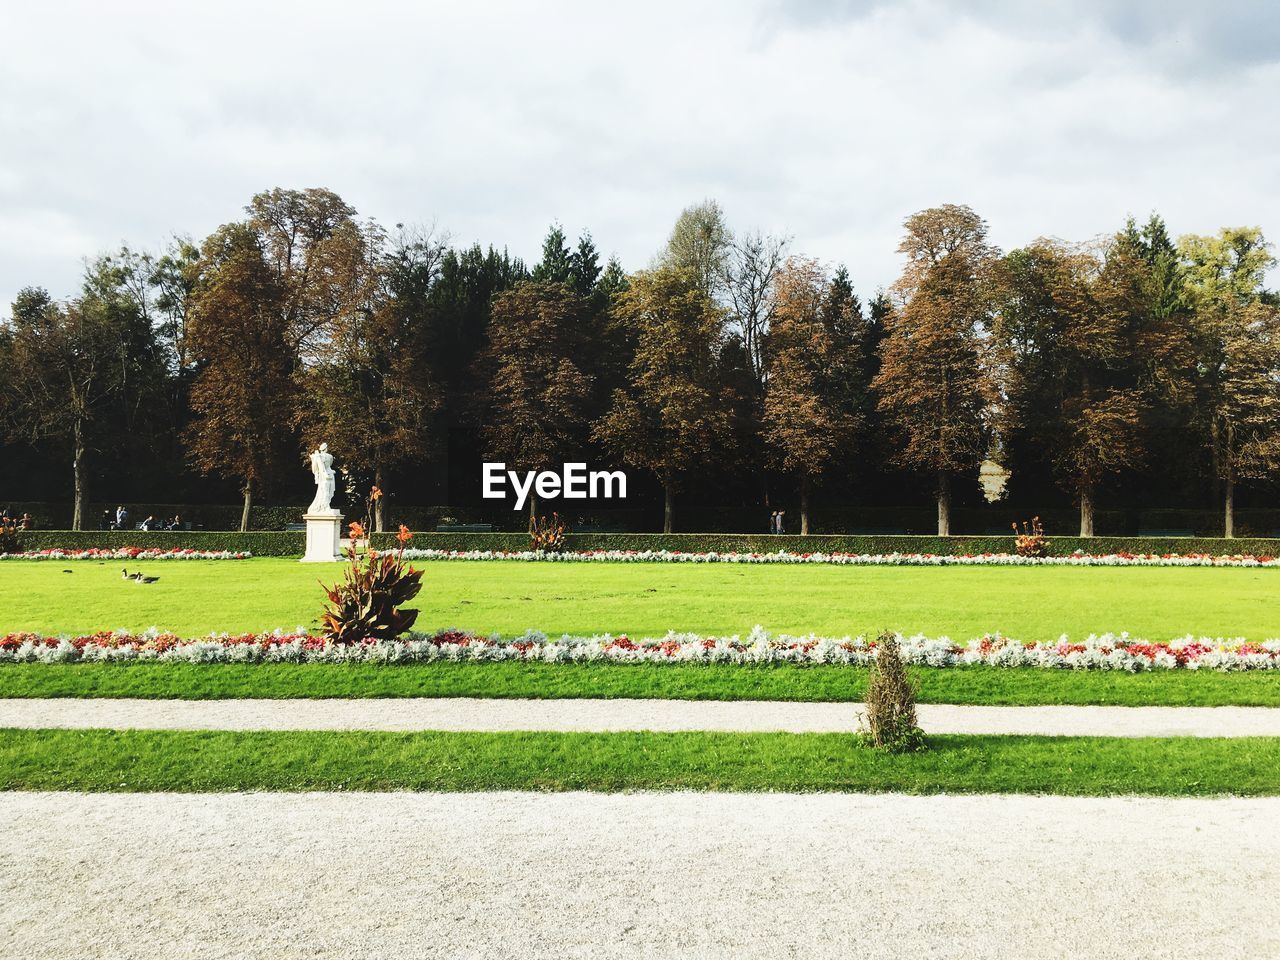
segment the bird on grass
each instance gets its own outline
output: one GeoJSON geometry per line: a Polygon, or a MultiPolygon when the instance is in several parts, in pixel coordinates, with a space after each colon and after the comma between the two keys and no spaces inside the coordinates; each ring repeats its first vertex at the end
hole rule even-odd
{"type": "Polygon", "coordinates": [[[138,583],[150,584],[158,581],[159,576],[146,576],[140,572],[136,572],[131,574],[127,571],[127,568],[122,568],[122,579],[132,581],[138,583]]]}

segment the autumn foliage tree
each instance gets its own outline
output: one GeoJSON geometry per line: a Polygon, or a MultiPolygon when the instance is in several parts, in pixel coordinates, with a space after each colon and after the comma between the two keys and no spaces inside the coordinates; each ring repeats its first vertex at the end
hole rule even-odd
{"type": "Polygon", "coordinates": [[[0,362],[4,363],[6,396],[0,406],[13,432],[34,442],[50,441],[65,445],[71,454],[74,490],[72,529],[82,530],[89,485],[91,452],[120,437],[121,418],[116,415],[142,393],[147,378],[156,378],[162,372],[148,363],[149,330],[133,304],[105,283],[97,283],[92,267],[81,296],[65,304],[55,303],[45,290],[27,288],[20,292],[13,306],[11,322],[0,333],[0,362]]]}
{"type": "Polygon", "coordinates": [[[619,298],[617,310],[620,321],[630,329],[636,347],[625,386],[614,391],[609,411],[595,426],[594,436],[631,466],[653,472],[664,488],[664,532],[673,532],[675,492],[684,474],[724,449],[730,441],[730,397],[721,385],[719,358],[724,339],[724,315],[702,288],[703,277],[689,268],[663,267],[633,275],[629,288],[619,298]]]}
{"type": "MultiPolygon", "coordinates": [[[[477,395],[476,413],[487,458],[507,463],[508,469],[544,471],[583,455],[589,436],[594,379],[579,363],[588,350],[586,340],[590,327],[590,304],[564,283],[527,281],[495,297],[488,333],[488,343],[477,363],[477,380],[485,386],[477,395]]],[[[536,496],[529,495],[531,516],[537,514],[536,496]]]]}
{"type": "Polygon", "coordinates": [[[854,300],[840,295],[844,287],[833,282],[816,261],[791,257],[778,272],[775,282],[775,305],[768,342],[769,374],[765,390],[763,427],[766,442],[776,464],[799,480],[802,536],[810,533],[810,497],[813,481],[853,448],[863,421],[860,407],[865,391],[861,348],[862,318],[854,312],[854,300]]]}
{"type": "Polygon", "coordinates": [[[1242,478],[1264,478],[1280,467],[1280,311],[1262,295],[1266,272],[1275,262],[1260,228],[1225,228],[1216,236],[1185,236],[1178,243],[1186,264],[1186,297],[1193,309],[1193,327],[1196,343],[1195,383],[1203,433],[1209,445],[1213,467],[1222,484],[1225,538],[1235,536],[1235,498],[1237,481],[1242,478]]]}
{"type": "Polygon", "coordinates": [[[1112,250],[1103,261],[1089,251],[1049,241],[1040,241],[1003,259],[999,269],[999,308],[994,335],[1004,377],[1003,430],[1027,436],[1046,452],[1060,481],[1079,499],[1081,536],[1093,536],[1096,489],[1106,478],[1140,464],[1144,453],[1143,428],[1148,396],[1132,352],[1143,336],[1143,264],[1125,250],[1112,250]]]}
{"type": "Polygon", "coordinates": [[[187,348],[198,369],[190,397],[193,420],[187,432],[188,450],[194,464],[203,472],[237,478],[244,498],[240,530],[247,530],[254,493],[274,477],[293,452],[293,440],[287,428],[294,416],[296,355],[292,349],[285,294],[277,273],[267,263],[257,233],[245,224],[232,224],[222,228],[203,244],[201,277],[194,294],[187,330],[187,348]]]}
{"type": "Polygon", "coordinates": [[[372,225],[365,229],[366,256],[351,273],[350,308],[334,311],[316,341],[313,360],[300,372],[303,399],[296,416],[308,448],[324,441],[349,462],[368,466],[373,484],[384,494],[372,501],[374,531],[384,531],[388,470],[411,461],[421,462],[430,452],[434,431],[433,416],[440,406],[440,377],[434,360],[438,335],[434,311],[426,301],[439,270],[444,245],[429,233],[405,232],[391,243],[372,225]]]}
{"type": "Polygon", "coordinates": [[[969,207],[948,205],[920,212],[908,218],[899,251],[907,256],[907,264],[894,289],[902,305],[884,317],[885,337],[881,345],[881,366],[873,383],[880,411],[897,437],[896,460],[904,466],[930,474],[935,480],[939,535],[950,535],[951,477],[960,472],[975,471],[987,445],[987,431],[984,416],[990,396],[990,383],[984,368],[981,332],[990,319],[989,275],[993,257],[985,222],[969,207]]]}

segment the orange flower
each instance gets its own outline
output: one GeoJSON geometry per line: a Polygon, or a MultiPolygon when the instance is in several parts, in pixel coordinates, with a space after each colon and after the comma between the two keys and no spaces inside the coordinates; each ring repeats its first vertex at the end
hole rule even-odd
{"type": "Polygon", "coordinates": [[[407,527],[403,524],[400,524],[397,536],[397,540],[401,545],[406,544],[411,540],[413,535],[407,527]]]}
{"type": "Polygon", "coordinates": [[[352,539],[363,539],[365,536],[365,531],[363,526],[359,521],[353,522],[349,525],[349,537],[352,539]]]}
{"type": "Polygon", "coordinates": [[[370,500],[376,501],[382,498],[383,494],[379,487],[375,485],[371,489],[370,496],[370,500]]]}

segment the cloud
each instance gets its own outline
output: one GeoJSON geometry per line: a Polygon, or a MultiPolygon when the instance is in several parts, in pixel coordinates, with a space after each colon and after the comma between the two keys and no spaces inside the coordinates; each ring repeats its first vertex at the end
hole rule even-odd
{"type": "Polygon", "coordinates": [[[585,230],[632,269],[648,263],[683,206],[709,196],[719,199],[735,226],[790,233],[797,251],[847,265],[863,293],[894,280],[901,221],[913,211],[941,202],[969,202],[990,221],[995,239],[1007,248],[1046,234],[1084,240],[1158,209],[1176,232],[1208,232],[1224,224],[1260,224],[1280,233],[1280,198],[1270,176],[1280,153],[1280,132],[1271,121],[1280,68],[1271,58],[1276,18],[1264,4],[1243,12],[1219,3],[1210,16],[1179,6],[1137,4],[1118,14],[1100,2],[1045,8],[986,0],[963,14],[939,2],[693,6],[662,0],[637,9],[581,2],[462,5],[228,3],[170,8],[161,16],[150,4],[67,2],[23,5],[0,14],[8,45],[0,73],[0,304],[27,283],[73,294],[84,257],[121,243],[154,248],[175,232],[201,237],[237,215],[254,192],[271,187],[328,186],[383,223],[435,222],[460,242],[491,242],[532,260],[553,219],[573,234],[585,230]]]}

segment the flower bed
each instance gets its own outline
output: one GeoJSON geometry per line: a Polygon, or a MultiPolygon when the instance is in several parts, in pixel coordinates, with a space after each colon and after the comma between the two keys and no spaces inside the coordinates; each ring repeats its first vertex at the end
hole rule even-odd
{"type": "Polygon", "coordinates": [[[89,548],[81,550],[67,550],[53,549],[5,554],[0,554],[0,560],[112,560],[116,559],[169,560],[235,560],[251,558],[252,554],[248,552],[216,551],[206,551],[187,549],[169,549],[130,547],[115,548],[89,548]]]}
{"type": "MultiPolygon", "coordinates": [[[[351,662],[380,663],[533,661],[555,663],[597,662],[765,665],[774,664],[867,666],[876,656],[876,640],[865,638],[773,635],[758,626],[746,636],[712,637],[672,632],[661,638],[641,639],[610,635],[549,637],[533,630],[517,637],[485,636],[453,629],[430,634],[411,634],[400,640],[337,644],[303,631],[183,638],[153,630],[140,634],[104,632],[86,636],[60,638],[19,632],[0,638],[0,662],[127,662],[140,660],[194,663],[351,662]]],[[[962,644],[918,635],[898,637],[903,660],[915,666],[944,667],[984,666],[1010,668],[1141,671],[1179,669],[1232,671],[1280,669],[1280,640],[1249,642],[1239,639],[1185,637],[1174,641],[1151,642],[1119,634],[1092,635],[1082,641],[1020,642],[995,633],[962,644]]]]}
{"type": "Polygon", "coordinates": [[[922,553],[858,554],[834,552],[795,553],[783,550],[767,553],[608,550],[571,551],[513,551],[410,549],[403,556],[410,560],[511,560],[553,562],[624,562],[857,565],[878,566],[1093,566],[1116,567],[1280,567],[1280,559],[1269,555],[1149,554],[1119,553],[1096,555],[1079,552],[1059,557],[1028,557],[1006,553],[946,555],[922,553]]]}

